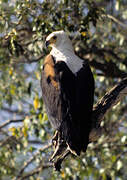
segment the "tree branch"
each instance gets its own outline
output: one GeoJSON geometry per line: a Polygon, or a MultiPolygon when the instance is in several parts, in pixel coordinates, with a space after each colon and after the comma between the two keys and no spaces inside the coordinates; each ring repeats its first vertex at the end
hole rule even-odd
{"type": "Polygon", "coordinates": [[[122,22],[113,16],[109,14],[107,14],[106,17],[107,17],[119,25],[123,28],[127,28],[127,25],[122,22]]]}
{"type": "Polygon", "coordinates": [[[104,76],[114,78],[125,78],[127,77],[127,73],[124,71],[120,69],[119,68],[113,61],[107,61],[106,58],[106,54],[112,58],[116,58],[114,59],[122,63],[126,66],[127,66],[127,65],[126,61],[127,62],[126,58],[123,58],[123,59],[119,57],[119,56],[115,54],[113,50],[104,48],[99,48],[95,45],[93,45],[92,48],[89,48],[85,49],[81,47],[76,52],[76,54],[82,58],[82,59],[86,59],[88,60],[90,65],[96,69],[101,70],[103,72],[104,76]],[[93,57],[93,55],[99,56],[97,57],[99,58],[95,60],[93,57]],[[84,56],[84,52],[85,50],[85,54],[84,56]]]}
{"type": "Polygon", "coordinates": [[[114,106],[120,101],[121,101],[123,97],[127,95],[127,78],[124,79],[119,83],[115,86],[101,98],[98,102],[94,107],[93,109],[92,128],[90,135],[90,141],[94,141],[98,139],[98,135],[101,134],[100,129],[101,131],[100,124],[102,120],[103,120],[106,113],[114,106]],[[97,136],[95,135],[96,133],[97,135],[97,136]],[[94,139],[91,138],[93,137],[94,139]]]}
{"type": "Polygon", "coordinates": [[[9,120],[4,123],[0,126],[0,130],[1,129],[12,123],[19,123],[23,122],[23,119],[20,119],[16,120],[9,120]]]}
{"type": "Polygon", "coordinates": [[[14,110],[10,108],[6,107],[2,107],[3,112],[4,111],[7,111],[9,113],[13,113],[11,114],[16,113],[18,115],[20,115],[24,117],[24,116],[28,116],[29,114],[23,111],[19,111],[18,109],[14,109],[14,110]]]}
{"type": "Polygon", "coordinates": [[[97,62],[97,61],[93,59],[90,63],[90,65],[97,69],[102,71],[103,72],[105,76],[115,78],[123,78],[127,77],[127,73],[119,69],[114,62],[110,61],[110,62],[103,63],[97,62]]]}
{"type": "Polygon", "coordinates": [[[51,163],[47,163],[47,164],[42,165],[33,170],[22,177],[17,180],[23,180],[28,179],[31,175],[33,177],[35,175],[40,173],[41,171],[50,167],[52,167],[51,163]]]}
{"type": "Polygon", "coordinates": [[[18,63],[29,63],[27,64],[35,63],[41,60],[44,56],[43,54],[34,59],[29,59],[29,56],[25,55],[23,56],[27,59],[22,60],[24,59],[20,59],[18,63]]]}
{"type": "MultiPolygon", "coordinates": [[[[23,167],[22,166],[16,178],[14,179],[17,180],[21,177],[22,177],[24,171],[36,158],[40,153],[41,152],[43,152],[50,147],[51,147],[52,143],[51,145],[51,142],[49,142],[41,148],[39,149],[38,150],[30,159],[27,160],[29,161],[26,161],[23,167]]],[[[43,165],[43,167],[44,167],[44,166],[43,165]]],[[[36,174],[36,173],[35,172],[35,174],[36,174]]],[[[29,174],[29,176],[30,176],[30,175],[29,174]]]]}

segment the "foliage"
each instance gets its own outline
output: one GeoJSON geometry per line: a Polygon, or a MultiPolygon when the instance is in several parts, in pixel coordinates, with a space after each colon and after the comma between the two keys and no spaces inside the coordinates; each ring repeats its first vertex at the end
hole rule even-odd
{"type": "Polygon", "coordinates": [[[76,53],[81,57],[88,60],[91,66],[96,81],[95,102],[101,97],[115,84],[121,79],[127,76],[127,41],[126,37],[127,27],[126,23],[127,13],[127,4],[126,0],[105,1],[103,0],[90,1],[84,0],[48,0],[50,1],[42,0],[24,0],[20,1],[16,0],[0,0],[0,109],[0,163],[0,179],[44,179],[48,180],[61,179],[98,179],[102,180],[127,179],[126,164],[127,166],[127,136],[126,132],[127,124],[125,120],[127,116],[127,100],[126,98],[112,109],[106,116],[102,124],[105,129],[105,134],[95,143],[90,144],[86,153],[81,155],[81,157],[69,157],[63,164],[63,170],[59,173],[55,172],[48,161],[50,155],[52,150],[48,141],[53,135],[53,131],[49,123],[41,97],[40,79],[43,60],[48,51],[45,47],[44,42],[45,38],[51,31],[63,29],[72,35],[72,40],[76,53]]]}

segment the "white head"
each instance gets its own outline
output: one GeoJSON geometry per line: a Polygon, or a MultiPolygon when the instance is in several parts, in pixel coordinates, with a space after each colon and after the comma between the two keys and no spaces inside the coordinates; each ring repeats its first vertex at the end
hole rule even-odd
{"type": "Polygon", "coordinates": [[[67,33],[62,30],[60,31],[56,31],[48,35],[48,37],[46,39],[46,46],[51,46],[52,48],[54,47],[60,49],[60,48],[65,49],[63,48],[69,49],[67,48],[72,49],[73,49],[72,46],[71,40],[69,38],[67,34],[67,33]]]}

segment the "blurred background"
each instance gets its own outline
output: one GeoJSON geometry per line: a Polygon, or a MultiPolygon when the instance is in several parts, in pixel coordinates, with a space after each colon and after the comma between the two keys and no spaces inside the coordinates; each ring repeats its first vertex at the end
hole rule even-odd
{"type": "Polygon", "coordinates": [[[101,125],[105,128],[105,133],[99,138],[97,142],[89,144],[87,152],[79,157],[68,157],[63,163],[61,173],[55,172],[48,160],[53,150],[51,146],[50,140],[54,132],[49,123],[41,95],[40,81],[41,77],[41,71],[44,57],[51,50],[45,48],[44,42],[47,35],[52,32],[58,30],[65,30],[71,37],[76,54],[89,61],[95,80],[95,103],[109,90],[123,78],[127,76],[127,0],[95,0],[94,2],[90,0],[36,0],[0,0],[0,180],[22,180],[26,179],[31,180],[60,180],[64,179],[71,180],[127,180],[127,97],[111,109],[106,115],[101,125]]]}

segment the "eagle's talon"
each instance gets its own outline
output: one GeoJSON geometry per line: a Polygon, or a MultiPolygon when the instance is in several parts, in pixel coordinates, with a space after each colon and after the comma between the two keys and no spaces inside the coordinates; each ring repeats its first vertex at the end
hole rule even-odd
{"type": "Polygon", "coordinates": [[[67,144],[64,142],[66,141],[60,140],[60,137],[58,137],[57,144],[56,148],[55,146],[55,151],[49,160],[50,162],[54,162],[55,158],[57,158],[58,159],[63,153],[67,148],[67,144]]]}

